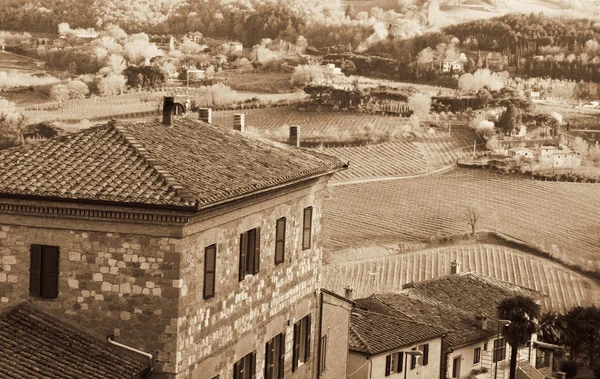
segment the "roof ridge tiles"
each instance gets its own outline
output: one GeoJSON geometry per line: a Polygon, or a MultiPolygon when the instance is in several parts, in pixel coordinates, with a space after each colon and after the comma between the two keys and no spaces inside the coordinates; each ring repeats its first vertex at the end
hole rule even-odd
{"type": "Polygon", "coordinates": [[[188,192],[165,167],[161,165],[159,170],[155,165],[160,162],[158,159],[151,155],[150,151],[146,149],[144,144],[140,142],[134,137],[128,134],[127,126],[118,122],[110,123],[110,124],[117,132],[121,136],[133,147],[150,168],[156,172],[180,198],[184,200],[187,205],[197,205],[197,201],[189,190],[188,192]]]}

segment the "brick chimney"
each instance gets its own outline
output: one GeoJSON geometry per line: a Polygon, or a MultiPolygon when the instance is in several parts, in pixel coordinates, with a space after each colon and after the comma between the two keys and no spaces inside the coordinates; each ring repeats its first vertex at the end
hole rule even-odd
{"type": "Polygon", "coordinates": [[[200,108],[199,111],[199,120],[200,120],[209,124],[212,124],[212,109],[210,108],[200,108]]]}
{"type": "Polygon", "coordinates": [[[345,294],[344,297],[350,300],[352,300],[353,296],[353,288],[349,285],[343,290],[345,290],[345,294]]]}
{"type": "Polygon", "coordinates": [[[459,273],[459,271],[460,263],[455,260],[451,262],[451,274],[455,274],[459,273]]]}
{"type": "Polygon", "coordinates": [[[289,144],[296,147],[300,147],[300,126],[296,126],[294,125],[289,127],[289,144]]]}
{"type": "Polygon", "coordinates": [[[238,131],[243,132],[245,131],[245,114],[234,114],[233,117],[233,128],[238,131]]]}
{"type": "Polygon", "coordinates": [[[482,312],[480,312],[475,315],[475,325],[483,330],[486,330],[488,326],[488,322],[486,314],[485,316],[482,312]]]}
{"type": "Polygon", "coordinates": [[[172,97],[164,97],[163,104],[163,113],[162,124],[168,126],[172,126],[173,124],[175,109],[175,105],[174,98],[172,97]]]}

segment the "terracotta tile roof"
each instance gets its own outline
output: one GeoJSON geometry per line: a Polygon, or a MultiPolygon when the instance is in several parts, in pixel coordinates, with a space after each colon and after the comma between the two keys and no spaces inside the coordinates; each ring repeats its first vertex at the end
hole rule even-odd
{"type": "Polygon", "coordinates": [[[404,347],[408,347],[417,343],[435,338],[439,338],[446,334],[446,330],[438,327],[417,322],[408,318],[387,315],[354,308],[351,315],[351,320],[349,340],[349,348],[353,351],[374,355],[404,347]]]}
{"type": "Polygon", "coordinates": [[[202,207],[301,179],[342,169],[343,165],[337,158],[304,149],[300,149],[258,138],[253,138],[236,131],[204,123],[190,118],[176,117],[174,127],[165,127],[159,120],[124,123],[115,121],[77,133],[48,140],[29,147],[20,147],[0,151],[0,195],[28,195],[79,200],[95,200],[128,203],[202,207]]]}
{"type": "Polygon", "coordinates": [[[499,303],[506,298],[518,295],[528,296],[536,301],[547,296],[534,290],[519,286],[477,273],[470,272],[462,274],[449,275],[438,278],[412,284],[412,287],[404,289],[399,293],[377,294],[368,298],[356,300],[357,306],[362,308],[373,309],[379,312],[406,317],[447,329],[448,333],[444,340],[448,345],[455,347],[475,342],[496,335],[497,323],[496,309],[499,303]],[[484,330],[475,323],[475,315],[480,312],[487,316],[489,326],[484,330]]]}
{"type": "Polygon", "coordinates": [[[23,303],[0,315],[0,378],[31,378],[124,379],[140,378],[149,368],[148,362],[139,361],[105,342],[100,341],[48,315],[28,304],[23,303]]]}

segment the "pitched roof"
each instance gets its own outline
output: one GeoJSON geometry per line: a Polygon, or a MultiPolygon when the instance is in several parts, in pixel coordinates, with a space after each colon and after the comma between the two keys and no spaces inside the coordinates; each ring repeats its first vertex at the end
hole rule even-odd
{"type": "Polygon", "coordinates": [[[0,315],[0,378],[31,378],[35,377],[52,378],[67,378],[90,379],[94,378],[125,379],[139,378],[150,369],[149,363],[140,361],[106,343],[79,331],[73,327],[63,323],[28,304],[23,303],[0,315]]]}
{"type": "Polygon", "coordinates": [[[122,203],[163,205],[201,208],[306,178],[340,170],[344,167],[338,159],[327,155],[245,135],[239,132],[183,117],[176,117],[173,127],[163,126],[159,120],[129,122],[114,121],[76,133],[41,142],[32,147],[19,147],[0,151],[0,195],[24,195],[79,200],[105,201],[122,203]]]}
{"type": "Polygon", "coordinates": [[[359,309],[352,310],[349,340],[349,348],[353,351],[374,355],[404,347],[408,347],[417,343],[435,338],[440,338],[447,332],[444,329],[430,325],[420,323],[405,317],[391,316],[359,309]]]}
{"type": "Polygon", "coordinates": [[[521,295],[537,300],[542,299],[545,295],[537,291],[489,277],[478,273],[470,272],[468,273],[450,275],[412,284],[410,288],[403,289],[400,293],[377,294],[365,299],[356,300],[357,305],[390,314],[415,319],[425,323],[442,327],[449,331],[444,340],[449,346],[459,346],[482,340],[496,334],[497,307],[501,301],[512,296],[521,295]],[[485,330],[475,324],[475,314],[480,312],[488,317],[488,326],[485,330]]]}

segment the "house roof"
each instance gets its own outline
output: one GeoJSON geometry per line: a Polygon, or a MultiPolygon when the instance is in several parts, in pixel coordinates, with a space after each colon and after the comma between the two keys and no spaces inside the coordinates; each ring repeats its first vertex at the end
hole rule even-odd
{"type": "Polygon", "coordinates": [[[338,159],[327,155],[245,135],[240,132],[184,117],[175,117],[174,127],[167,127],[158,120],[131,122],[114,121],[76,133],[48,140],[32,146],[19,147],[0,151],[0,196],[26,195],[75,200],[87,200],[137,204],[202,208],[296,181],[337,171],[345,167],[338,159]]]}
{"type": "Polygon", "coordinates": [[[392,316],[359,309],[352,310],[349,338],[349,349],[353,351],[373,355],[413,345],[419,342],[441,337],[446,334],[446,330],[438,327],[417,322],[405,317],[392,316]]]}
{"type": "Polygon", "coordinates": [[[466,273],[449,275],[413,284],[399,293],[377,294],[365,299],[356,300],[357,306],[362,308],[373,309],[389,314],[406,317],[447,329],[448,333],[444,340],[448,345],[456,347],[476,342],[496,334],[497,321],[497,307],[501,301],[512,296],[521,295],[537,300],[547,296],[534,290],[519,286],[477,273],[470,272],[466,273]],[[475,324],[475,315],[480,312],[488,317],[488,326],[485,330],[475,324]]]}
{"type": "Polygon", "coordinates": [[[94,378],[119,379],[128,379],[139,378],[150,369],[149,362],[143,362],[133,358],[126,352],[119,350],[105,342],[96,339],[50,316],[28,304],[23,303],[10,309],[0,316],[0,378],[67,378],[90,379],[94,378]]]}

